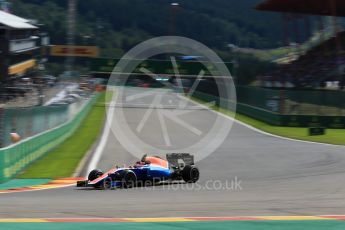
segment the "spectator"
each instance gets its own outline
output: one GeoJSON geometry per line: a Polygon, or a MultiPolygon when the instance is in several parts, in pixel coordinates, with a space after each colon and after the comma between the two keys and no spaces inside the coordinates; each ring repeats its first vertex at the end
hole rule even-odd
{"type": "Polygon", "coordinates": [[[12,143],[16,143],[20,141],[21,139],[20,135],[16,132],[17,131],[13,129],[11,133],[10,134],[11,139],[12,143]]]}

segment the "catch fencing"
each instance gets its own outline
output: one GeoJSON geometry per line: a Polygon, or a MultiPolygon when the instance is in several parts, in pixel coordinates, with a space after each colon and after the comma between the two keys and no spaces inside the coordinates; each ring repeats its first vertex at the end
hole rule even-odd
{"type": "MultiPolygon", "coordinates": [[[[16,144],[0,149],[0,183],[4,182],[12,178],[29,165],[36,160],[44,156],[47,152],[60,144],[70,136],[79,126],[99,97],[98,93],[89,99],[83,106],[82,108],[75,116],[64,123],[54,128],[26,139],[16,144]]],[[[42,128],[53,126],[54,122],[59,122],[65,119],[67,115],[63,115],[63,119],[57,116],[51,119],[50,123],[44,124],[42,128]]],[[[62,113],[65,109],[57,110],[62,113]]],[[[45,121],[44,115],[41,119],[45,121]]],[[[54,113],[55,116],[60,113],[54,113]]]]}

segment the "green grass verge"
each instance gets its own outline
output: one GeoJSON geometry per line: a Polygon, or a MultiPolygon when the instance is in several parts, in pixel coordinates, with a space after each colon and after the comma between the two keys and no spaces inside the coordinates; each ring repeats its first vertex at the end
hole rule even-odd
{"type": "MultiPolygon", "coordinates": [[[[237,113],[234,118],[238,120],[265,132],[280,136],[300,140],[331,144],[341,145],[345,145],[345,129],[327,129],[326,134],[321,136],[308,136],[308,128],[283,127],[270,125],[266,123],[262,122],[241,114],[237,113]]],[[[216,106],[211,106],[210,108],[217,111],[229,116],[234,117],[234,113],[230,111],[220,108],[216,106]]],[[[205,102],[194,98],[191,99],[200,103],[205,104],[205,102]]]]}
{"type": "Polygon", "coordinates": [[[18,176],[18,178],[28,178],[32,179],[37,178],[57,178],[70,177],[73,173],[81,160],[97,139],[104,123],[106,109],[104,105],[105,93],[102,93],[97,102],[92,108],[77,130],[69,138],[56,148],[28,167],[23,173],[18,176]]]}

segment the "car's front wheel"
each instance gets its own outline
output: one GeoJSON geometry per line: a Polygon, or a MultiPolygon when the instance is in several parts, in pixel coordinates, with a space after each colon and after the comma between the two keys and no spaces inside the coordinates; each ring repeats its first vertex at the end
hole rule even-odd
{"type": "Polygon", "coordinates": [[[92,181],[98,178],[103,175],[103,172],[102,171],[98,169],[95,169],[91,171],[88,176],[88,180],[91,181],[92,181]]]}

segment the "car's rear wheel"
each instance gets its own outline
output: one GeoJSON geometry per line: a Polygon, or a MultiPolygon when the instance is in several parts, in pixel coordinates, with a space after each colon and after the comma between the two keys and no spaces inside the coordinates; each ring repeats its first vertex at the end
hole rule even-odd
{"type": "Polygon", "coordinates": [[[130,188],[135,187],[137,183],[137,179],[136,174],[132,171],[125,171],[124,175],[123,176],[123,187],[126,188],[130,188]]]}
{"type": "Polygon", "coordinates": [[[91,171],[88,176],[88,180],[91,181],[92,181],[98,178],[103,175],[103,172],[102,171],[98,169],[95,169],[91,171]]]}
{"type": "Polygon", "coordinates": [[[185,182],[190,183],[194,183],[198,181],[200,176],[200,174],[198,168],[192,165],[186,165],[182,171],[182,177],[185,182]]]}

